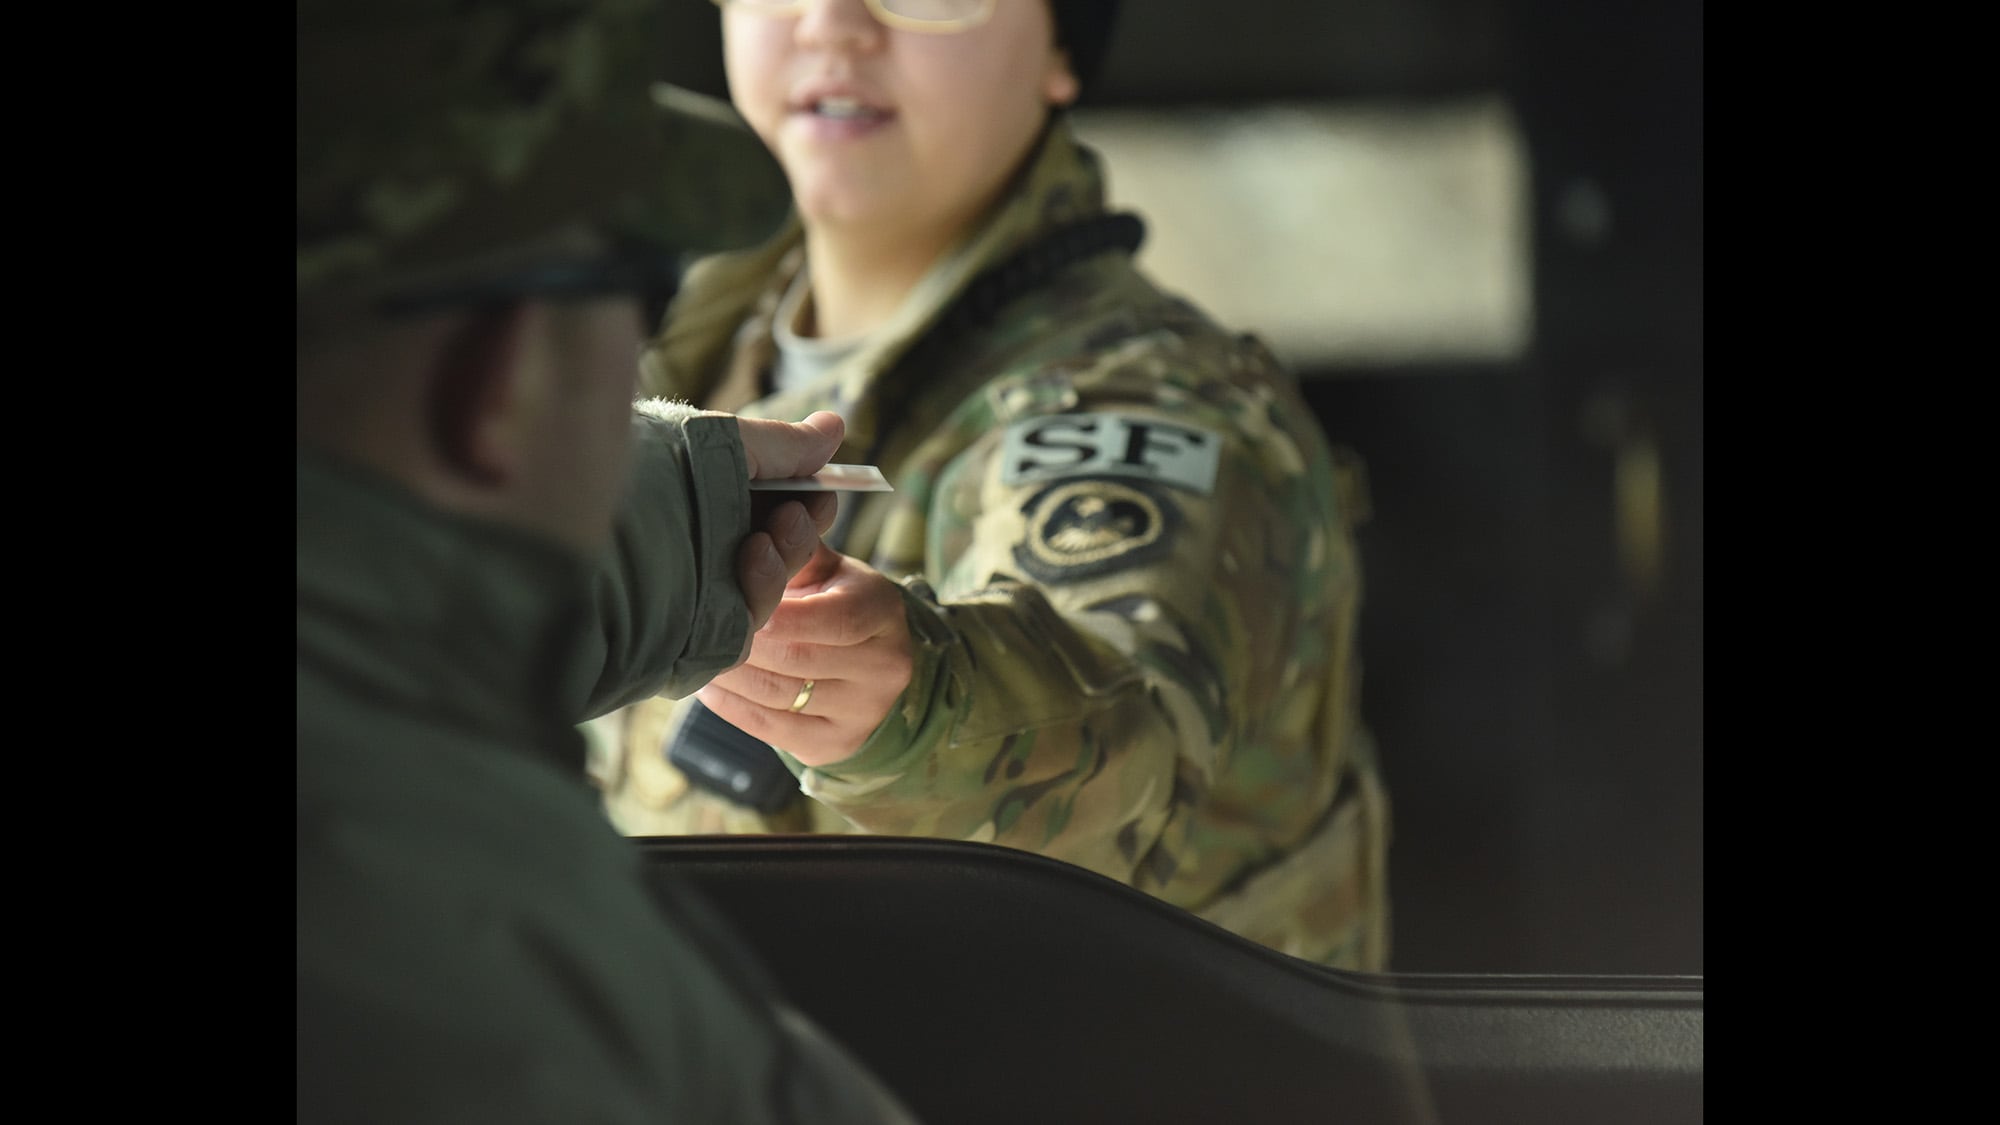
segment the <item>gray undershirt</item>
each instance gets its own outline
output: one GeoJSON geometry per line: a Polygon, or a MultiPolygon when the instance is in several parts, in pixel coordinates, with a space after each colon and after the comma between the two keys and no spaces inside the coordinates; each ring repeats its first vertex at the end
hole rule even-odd
{"type": "MultiPolygon", "coordinates": [[[[809,309],[810,293],[809,271],[801,269],[779,302],[773,321],[773,337],[777,353],[772,378],[774,392],[786,392],[813,385],[860,349],[867,341],[866,334],[839,340],[829,340],[799,335],[798,328],[809,309]]],[[[824,539],[838,550],[844,542],[859,496],[850,494],[842,498],[834,525],[824,539]]]]}
{"type": "Polygon", "coordinates": [[[839,340],[828,340],[799,334],[798,326],[810,310],[811,297],[809,271],[801,269],[779,302],[773,322],[773,337],[778,353],[773,375],[774,390],[780,392],[790,391],[811,385],[860,349],[867,339],[866,334],[839,340]]]}

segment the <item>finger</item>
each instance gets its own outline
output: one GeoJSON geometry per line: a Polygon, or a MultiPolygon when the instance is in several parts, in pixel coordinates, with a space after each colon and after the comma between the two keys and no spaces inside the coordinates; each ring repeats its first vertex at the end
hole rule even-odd
{"type": "Polygon", "coordinates": [[[817,410],[797,425],[815,432],[836,449],[845,436],[845,422],[841,415],[831,410],[817,410]]]}
{"type": "Polygon", "coordinates": [[[778,506],[764,525],[782,562],[783,572],[787,579],[796,574],[814,557],[819,546],[818,531],[804,505],[797,502],[788,502],[778,506]]]}
{"type": "Polygon", "coordinates": [[[791,707],[802,693],[806,694],[808,708],[817,702],[822,705],[815,712],[824,717],[827,713],[824,705],[834,680],[782,673],[747,663],[720,674],[710,683],[758,706],[793,713],[791,707]],[[814,685],[810,692],[805,692],[808,682],[814,685]]]}
{"type": "Polygon", "coordinates": [[[737,554],[737,570],[738,582],[751,616],[751,633],[755,633],[768,622],[782,598],[789,569],[768,532],[758,531],[746,537],[737,554]]]}
{"type": "Polygon", "coordinates": [[[831,580],[840,570],[846,557],[825,544],[823,540],[818,542],[814,552],[804,565],[793,574],[787,585],[787,590],[796,593],[814,590],[831,580]]]}
{"type": "Polygon", "coordinates": [[[772,517],[786,504],[797,504],[802,506],[819,534],[824,535],[830,531],[838,511],[838,494],[834,492],[778,491],[751,492],[751,521],[754,526],[768,528],[772,517]]]}
{"type": "Polygon", "coordinates": [[[776,640],[836,647],[857,646],[888,637],[908,638],[908,615],[900,587],[876,573],[852,582],[844,574],[816,589],[805,586],[805,576],[818,563],[818,558],[787,585],[785,598],[773,613],[769,629],[776,640]]]}
{"type": "Polygon", "coordinates": [[[833,680],[851,680],[858,684],[893,683],[900,685],[905,682],[913,666],[913,659],[907,650],[893,644],[883,643],[849,646],[834,646],[799,642],[774,634],[775,625],[767,625],[752,638],[750,649],[738,668],[729,674],[752,668],[794,681],[810,679],[824,683],[833,680]]]}
{"type": "Polygon", "coordinates": [[[845,425],[840,416],[830,411],[817,411],[801,423],[789,423],[774,419],[737,418],[750,479],[783,479],[809,475],[823,467],[836,451],[845,433],[845,425]]]}
{"type": "Polygon", "coordinates": [[[804,760],[806,756],[797,753],[802,747],[810,751],[832,728],[831,721],[822,717],[766,707],[733,692],[712,681],[697,693],[698,698],[713,712],[750,735],[772,745],[783,748],[804,760]]]}
{"type": "Polygon", "coordinates": [[[833,492],[803,494],[801,498],[810,519],[819,535],[823,536],[831,532],[838,510],[838,495],[833,492]]]}

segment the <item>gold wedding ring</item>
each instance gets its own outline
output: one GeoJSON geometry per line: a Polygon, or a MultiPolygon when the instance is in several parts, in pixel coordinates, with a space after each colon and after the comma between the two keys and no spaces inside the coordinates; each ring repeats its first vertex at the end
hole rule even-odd
{"type": "Polygon", "coordinates": [[[815,681],[809,679],[804,681],[803,685],[789,706],[788,710],[793,713],[801,712],[811,698],[815,685],[815,681]]]}

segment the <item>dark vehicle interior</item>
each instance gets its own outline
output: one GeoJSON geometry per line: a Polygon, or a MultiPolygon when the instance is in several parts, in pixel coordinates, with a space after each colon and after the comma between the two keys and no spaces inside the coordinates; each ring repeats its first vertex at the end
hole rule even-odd
{"type": "MultiPolygon", "coordinates": [[[[1221,166],[1214,153],[1243,153],[1252,170],[1226,188],[1262,200],[1234,210],[1293,216],[1279,233],[1307,256],[1262,268],[1306,309],[1293,330],[1274,312],[1271,333],[1327,432],[1366,460],[1374,517],[1359,533],[1367,584],[1361,629],[1364,703],[1394,804],[1392,974],[1340,974],[1275,954],[1118,884],[1034,855],[958,842],[850,838],[704,837],[645,841],[648,862],[707,890],[800,1005],[876,1067],[927,1121],[1196,1121],[1689,1122],[1702,1118],[1702,52],[1699,2],[1555,0],[1129,0],[1100,85],[1077,116],[1084,138],[1103,137],[1114,191],[1147,189],[1145,170],[1221,166]],[[1307,138],[1386,137],[1376,152],[1438,200],[1398,251],[1391,213],[1357,214],[1314,171],[1361,147],[1294,159],[1260,149],[1274,121],[1307,138]],[[1389,291],[1373,261],[1410,263],[1435,252],[1439,266],[1397,329],[1369,339],[1312,336],[1342,315],[1340,277],[1389,291]],[[1490,242],[1509,285],[1499,316],[1461,315],[1490,242]],[[1391,247],[1385,260],[1343,251],[1378,235],[1391,247]],[[1440,135],[1461,137],[1464,151],[1419,158],[1440,135]]],[[[724,95],[713,8],[678,4],[668,73],[677,86],[724,95]]],[[[1181,186],[1224,247],[1261,254],[1241,216],[1203,210],[1192,170],[1181,186]]],[[[1155,239],[1174,228],[1142,205],[1155,239]]]]}

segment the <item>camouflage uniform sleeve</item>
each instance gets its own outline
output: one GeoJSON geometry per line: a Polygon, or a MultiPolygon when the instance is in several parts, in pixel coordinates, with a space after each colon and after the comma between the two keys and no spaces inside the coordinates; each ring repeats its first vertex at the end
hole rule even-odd
{"type": "Polygon", "coordinates": [[[635,410],[632,479],[618,517],[613,546],[597,576],[594,605],[598,628],[589,632],[582,664],[592,678],[577,714],[589,719],[654,694],[685,696],[737,661],[748,633],[749,613],[735,575],[735,552],[749,530],[750,508],[747,467],[734,417],[679,404],[647,399],[635,410]]]}
{"type": "Polygon", "coordinates": [[[1055,856],[1187,905],[1205,900],[1242,871],[1291,845],[1331,797],[1333,749],[1314,737],[1325,721],[1326,624],[1345,599],[1339,567],[1351,563],[1324,444],[1297,429],[1296,400],[1275,392],[1276,382],[1187,376],[1162,382],[1156,358],[1075,380],[1056,414],[1001,417],[940,472],[928,508],[925,577],[905,580],[905,606],[918,651],[914,679],[896,708],[854,757],[829,769],[799,769],[803,788],[864,831],[992,841],[1055,856]]]}

